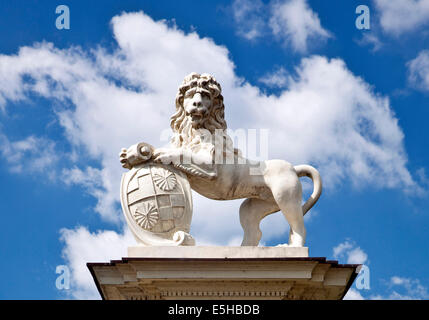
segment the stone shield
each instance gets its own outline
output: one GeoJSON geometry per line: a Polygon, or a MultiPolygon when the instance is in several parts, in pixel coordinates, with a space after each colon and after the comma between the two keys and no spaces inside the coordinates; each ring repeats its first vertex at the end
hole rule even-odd
{"type": "Polygon", "coordinates": [[[127,222],[133,234],[138,242],[144,245],[194,245],[193,240],[189,233],[192,216],[192,195],[189,183],[185,174],[172,167],[160,164],[150,163],[146,163],[135,167],[122,176],[121,191],[121,202],[123,211],[127,222]]]}

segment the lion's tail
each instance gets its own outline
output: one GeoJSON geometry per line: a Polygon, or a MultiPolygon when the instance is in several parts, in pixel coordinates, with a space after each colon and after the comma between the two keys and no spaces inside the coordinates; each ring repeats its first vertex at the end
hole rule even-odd
{"type": "Polygon", "coordinates": [[[304,215],[312,208],[319,198],[322,192],[322,182],[321,177],[318,171],[313,167],[309,165],[298,165],[293,167],[299,177],[306,176],[312,179],[314,187],[313,192],[309,199],[305,202],[303,206],[302,205],[303,215],[304,215]]]}

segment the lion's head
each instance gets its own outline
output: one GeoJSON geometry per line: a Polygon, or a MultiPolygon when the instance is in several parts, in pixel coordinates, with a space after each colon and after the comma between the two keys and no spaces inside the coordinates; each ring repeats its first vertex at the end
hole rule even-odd
{"type": "Polygon", "coordinates": [[[192,73],[185,77],[178,90],[176,97],[176,112],[171,118],[170,124],[174,134],[172,139],[172,143],[175,147],[190,146],[200,143],[202,132],[210,133],[212,135],[217,131],[224,131],[227,127],[224,117],[224,110],[223,97],[221,93],[221,87],[214,77],[208,74],[202,74],[192,73]]]}

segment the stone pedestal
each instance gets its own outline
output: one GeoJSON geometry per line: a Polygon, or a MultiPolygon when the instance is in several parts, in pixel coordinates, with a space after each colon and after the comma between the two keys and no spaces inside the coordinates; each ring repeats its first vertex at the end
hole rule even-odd
{"type": "Polygon", "coordinates": [[[342,299],[352,284],[360,268],[360,265],[342,265],[335,261],[329,261],[324,258],[308,257],[308,248],[268,247],[130,247],[128,251],[129,257],[107,263],[87,263],[102,298],[108,300],[134,300],[205,299],[209,300],[222,299],[283,299],[298,300],[302,299],[331,300],[342,299]]]}
{"type": "Polygon", "coordinates": [[[206,246],[182,246],[178,247],[168,246],[162,247],[150,246],[134,246],[128,248],[128,257],[133,258],[188,258],[195,259],[195,258],[214,259],[253,258],[251,259],[263,258],[308,257],[308,247],[256,247],[252,246],[234,247],[206,246]]]}

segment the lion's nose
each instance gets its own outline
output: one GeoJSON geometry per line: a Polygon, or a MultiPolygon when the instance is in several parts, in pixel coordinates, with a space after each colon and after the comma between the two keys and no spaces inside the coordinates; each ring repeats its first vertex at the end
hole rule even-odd
{"type": "Polygon", "coordinates": [[[201,107],[202,105],[202,99],[197,97],[194,97],[194,99],[192,105],[195,107],[201,107]]]}
{"type": "Polygon", "coordinates": [[[192,105],[196,107],[201,107],[202,105],[202,98],[201,94],[197,92],[194,96],[193,98],[193,102],[192,105]]]}

